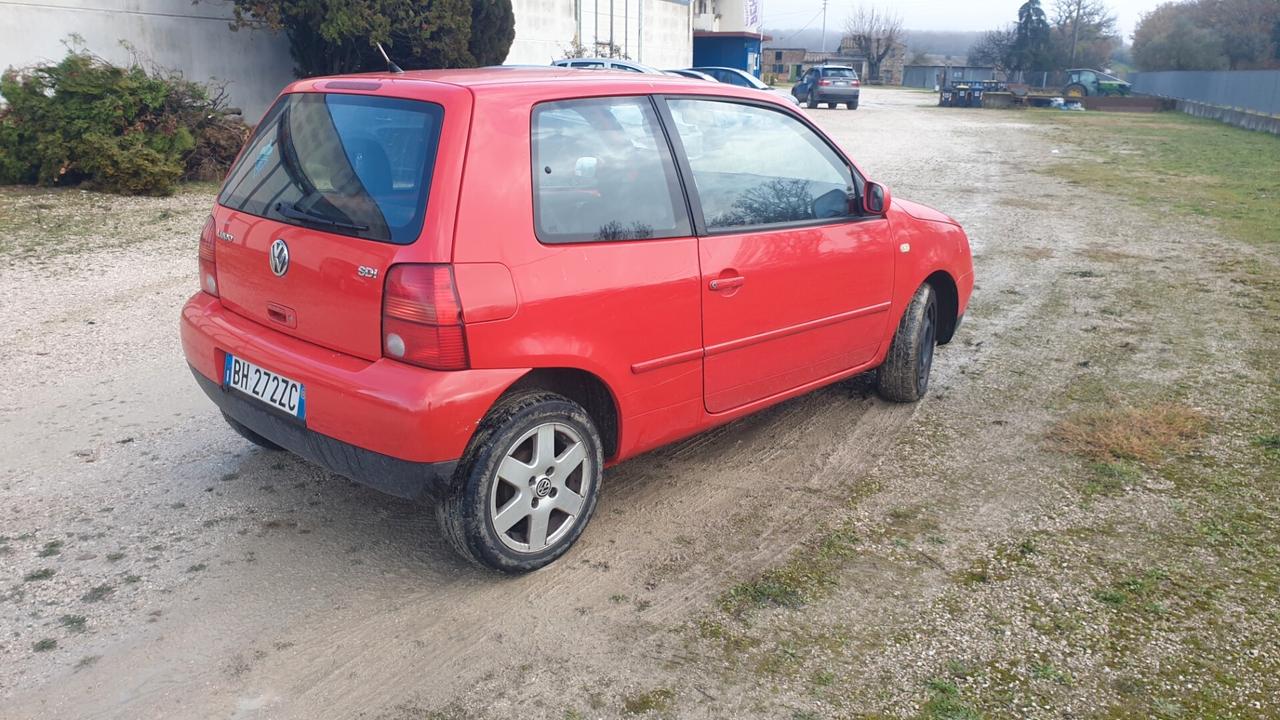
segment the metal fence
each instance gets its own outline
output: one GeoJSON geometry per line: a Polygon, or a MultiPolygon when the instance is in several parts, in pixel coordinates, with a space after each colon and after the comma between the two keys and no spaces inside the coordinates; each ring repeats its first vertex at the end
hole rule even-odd
{"type": "Polygon", "coordinates": [[[908,65],[904,67],[902,86],[932,89],[948,80],[952,83],[977,80],[990,80],[995,79],[995,68],[978,66],[908,65]]]}
{"type": "Polygon", "coordinates": [[[1134,92],[1168,98],[1179,99],[1270,116],[1280,116],[1280,70],[1249,70],[1245,71],[1179,71],[1134,73],[1130,78],[1134,92]]]}

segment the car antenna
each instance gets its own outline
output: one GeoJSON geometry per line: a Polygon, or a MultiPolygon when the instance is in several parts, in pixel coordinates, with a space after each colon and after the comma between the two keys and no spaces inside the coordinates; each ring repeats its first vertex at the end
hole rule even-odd
{"type": "Polygon", "coordinates": [[[386,62],[388,67],[388,71],[395,74],[403,74],[404,70],[391,60],[380,41],[375,41],[375,44],[386,62]]]}

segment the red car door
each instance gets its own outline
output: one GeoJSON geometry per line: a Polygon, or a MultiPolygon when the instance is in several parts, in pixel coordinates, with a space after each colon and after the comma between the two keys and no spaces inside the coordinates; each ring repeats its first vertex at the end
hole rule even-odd
{"type": "Polygon", "coordinates": [[[862,181],[842,156],[802,120],[773,105],[730,99],[668,97],[666,101],[680,143],[681,161],[694,186],[689,189],[698,231],[703,300],[704,396],[707,412],[723,413],[822,380],[871,361],[885,332],[892,286],[894,256],[888,219],[862,216],[850,206],[862,181]]]}

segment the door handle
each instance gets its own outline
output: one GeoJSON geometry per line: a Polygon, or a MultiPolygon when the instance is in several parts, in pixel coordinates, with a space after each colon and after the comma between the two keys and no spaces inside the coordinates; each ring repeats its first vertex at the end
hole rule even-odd
{"type": "Polygon", "coordinates": [[[742,287],[745,283],[745,277],[741,276],[732,276],[728,277],[722,277],[709,281],[709,289],[713,291],[721,291],[734,289],[742,287]]]}

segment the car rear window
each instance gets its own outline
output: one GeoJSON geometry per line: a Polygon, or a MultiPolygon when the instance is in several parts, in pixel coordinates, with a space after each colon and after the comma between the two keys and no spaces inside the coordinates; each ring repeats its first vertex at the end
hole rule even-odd
{"type": "Polygon", "coordinates": [[[853,70],[846,68],[826,68],[822,71],[825,77],[843,78],[852,78],[856,76],[853,70]]]}
{"type": "Polygon", "coordinates": [[[415,241],[422,225],[444,109],[435,103],[366,95],[295,93],[280,98],[262,122],[225,183],[218,202],[226,207],[277,221],[372,240],[405,244],[415,241]]]}

